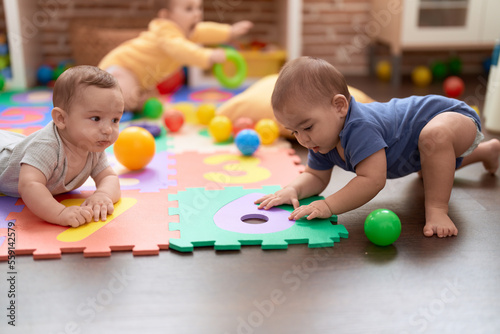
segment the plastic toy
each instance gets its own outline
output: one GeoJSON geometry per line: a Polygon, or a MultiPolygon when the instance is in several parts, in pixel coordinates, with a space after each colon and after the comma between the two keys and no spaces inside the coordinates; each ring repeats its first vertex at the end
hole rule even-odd
{"type": "Polygon", "coordinates": [[[236,135],[235,139],[235,143],[237,147],[243,155],[248,156],[252,155],[258,148],[260,144],[260,140],[259,136],[255,130],[249,129],[243,129],[236,135]]]}
{"type": "Polygon", "coordinates": [[[269,145],[273,143],[279,136],[279,129],[275,121],[271,119],[260,119],[255,126],[255,130],[259,135],[261,139],[262,144],[267,145],[269,145]]]}
{"type": "Polygon", "coordinates": [[[152,119],[156,119],[160,117],[162,115],[163,111],[163,105],[161,101],[157,98],[153,97],[145,101],[144,105],[143,106],[142,111],[145,117],[152,119]]]}
{"type": "Polygon", "coordinates": [[[198,108],[196,112],[197,120],[198,118],[199,123],[207,126],[215,115],[215,111],[216,109],[215,105],[211,104],[201,104],[198,108]]]}
{"type": "Polygon", "coordinates": [[[383,81],[389,81],[391,78],[392,73],[392,69],[391,64],[387,61],[381,61],[377,63],[376,68],[376,74],[379,79],[383,81]]]}
{"type": "Polygon", "coordinates": [[[449,76],[443,83],[443,89],[447,97],[454,98],[459,98],[462,94],[464,91],[464,87],[465,89],[464,83],[462,79],[456,76],[449,76]]]}
{"type": "Polygon", "coordinates": [[[43,65],[38,68],[37,73],[37,78],[38,82],[42,85],[46,85],[51,81],[53,80],[54,72],[52,68],[47,65],[43,65]]]}
{"type": "Polygon", "coordinates": [[[444,62],[440,61],[435,61],[431,66],[432,76],[434,80],[441,81],[445,79],[448,74],[448,68],[446,64],[444,62]]]}
{"type": "Polygon", "coordinates": [[[248,71],[246,62],[242,55],[235,50],[229,48],[225,49],[226,55],[227,60],[233,62],[236,68],[236,74],[232,77],[227,77],[224,72],[222,64],[215,64],[213,67],[213,74],[221,84],[223,86],[227,88],[233,89],[238,87],[242,84],[246,77],[248,71]]]}
{"type": "Polygon", "coordinates": [[[156,137],[160,136],[161,132],[161,127],[153,123],[147,122],[141,122],[139,123],[134,123],[128,126],[128,127],[135,126],[143,128],[147,130],[152,135],[156,138],[156,137]]]}
{"type": "Polygon", "coordinates": [[[172,132],[177,132],[181,128],[184,123],[184,115],[181,111],[174,109],[170,109],[165,112],[163,118],[165,126],[172,132]]]}
{"type": "Polygon", "coordinates": [[[474,110],[480,117],[481,113],[480,115],[480,110],[478,106],[476,105],[470,105],[471,108],[474,109],[474,110]]]}
{"type": "Polygon", "coordinates": [[[0,74],[0,91],[3,91],[5,84],[5,80],[4,76],[0,74]]]}
{"type": "Polygon", "coordinates": [[[116,158],[122,165],[131,170],[139,170],[143,168],[153,159],[155,152],[155,141],[153,135],[145,129],[141,127],[132,126],[121,131],[117,140],[114,144],[114,153],[116,158]]]}
{"type": "Polygon", "coordinates": [[[254,123],[252,119],[248,117],[238,117],[233,123],[233,136],[236,137],[236,136],[241,130],[246,129],[253,129],[255,124],[254,123]]]}
{"type": "Polygon", "coordinates": [[[210,134],[216,142],[223,142],[229,139],[231,135],[232,131],[232,124],[229,118],[225,116],[220,115],[216,116],[210,121],[208,129],[210,134]]]}
{"type": "Polygon", "coordinates": [[[451,57],[448,61],[448,65],[449,71],[451,75],[460,75],[462,71],[462,60],[457,56],[453,57],[451,57]]]}
{"type": "Polygon", "coordinates": [[[432,74],[428,67],[424,66],[418,66],[412,71],[411,76],[412,80],[414,84],[420,87],[425,87],[429,85],[431,83],[432,79],[432,74]]]}
{"type": "Polygon", "coordinates": [[[401,223],[399,218],[393,211],[386,209],[378,209],[371,212],[367,217],[364,224],[364,230],[367,237],[373,244],[380,246],[387,246],[395,242],[399,238],[401,231],[401,223]]]}

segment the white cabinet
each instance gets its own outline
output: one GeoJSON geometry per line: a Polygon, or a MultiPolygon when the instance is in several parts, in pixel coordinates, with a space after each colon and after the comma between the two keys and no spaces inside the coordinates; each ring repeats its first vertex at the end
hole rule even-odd
{"type": "Polygon", "coordinates": [[[492,49],[496,38],[500,38],[500,0],[392,0],[388,1],[378,0],[373,0],[372,14],[380,26],[377,34],[372,35],[375,41],[385,43],[390,46],[393,65],[393,84],[400,84],[400,63],[403,50],[434,49],[492,49]]]}

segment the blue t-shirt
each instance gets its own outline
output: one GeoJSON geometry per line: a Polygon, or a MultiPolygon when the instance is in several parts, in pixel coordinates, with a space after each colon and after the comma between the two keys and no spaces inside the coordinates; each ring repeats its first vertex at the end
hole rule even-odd
{"type": "MultiPolygon", "coordinates": [[[[480,131],[480,120],[476,112],[464,102],[436,95],[414,96],[402,99],[393,99],[385,103],[376,102],[365,104],[358,103],[352,97],[343,129],[340,133],[341,144],[344,150],[345,163],[341,158],[336,148],[326,154],[318,153],[309,150],[308,161],[308,166],[313,169],[320,170],[327,170],[336,165],[345,170],[354,172],[357,164],[371,155],[382,149],[386,148],[387,166],[387,178],[394,178],[401,177],[417,171],[421,170],[420,157],[418,149],[418,138],[423,127],[434,117],[442,112],[453,111],[466,115],[474,119],[480,131]]],[[[462,158],[457,158],[457,167],[461,164],[462,158]]]]}

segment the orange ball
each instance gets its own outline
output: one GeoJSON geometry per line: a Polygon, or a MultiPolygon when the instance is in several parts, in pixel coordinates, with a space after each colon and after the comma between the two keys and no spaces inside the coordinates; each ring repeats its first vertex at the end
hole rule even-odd
{"type": "Polygon", "coordinates": [[[145,129],[141,127],[132,126],[126,128],[120,132],[117,140],[114,144],[114,153],[116,158],[122,165],[131,170],[139,170],[143,168],[153,159],[155,152],[155,141],[153,135],[145,129]]]}

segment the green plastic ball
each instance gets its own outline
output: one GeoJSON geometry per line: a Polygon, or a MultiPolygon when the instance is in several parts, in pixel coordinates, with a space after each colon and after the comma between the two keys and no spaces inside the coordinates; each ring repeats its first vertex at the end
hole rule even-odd
{"type": "Polygon", "coordinates": [[[448,75],[448,68],[446,64],[444,62],[440,61],[435,61],[431,66],[431,70],[433,79],[440,81],[444,80],[448,75]]]}
{"type": "Polygon", "coordinates": [[[370,213],[365,220],[364,229],[366,235],[369,240],[376,245],[381,246],[387,246],[392,244],[399,238],[401,231],[401,223],[399,218],[393,211],[386,209],[377,209],[370,213]]]}
{"type": "Polygon", "coordinates": [[[163,105],[161,101],[157,98],[152,97],[147,100],[146,101],[143,106],[142,111],[144,116],[151,119],[157,119],[162,115],[163,111],[163,105]]]}
{"type": "Polygon", "coordinates": [[[5,80],[4,76],[0,74],[0,91],[3,91],[5,84],[5,80]]]}
{"type": "Polygon", "coordinates": [[[459,76],[462,72],[462,60],[458,57],[451,57],[448,61],[448,66],[450,74],[450,75],[454,75],[459,76]]]}

